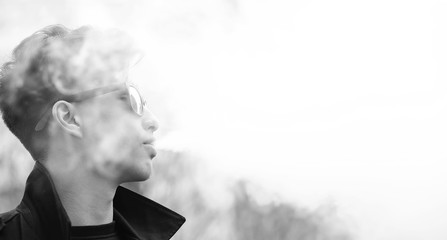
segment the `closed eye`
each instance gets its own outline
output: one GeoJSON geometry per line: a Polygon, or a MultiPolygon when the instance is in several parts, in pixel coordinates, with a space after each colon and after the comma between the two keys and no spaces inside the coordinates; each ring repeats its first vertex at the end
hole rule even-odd
{"type": "Polygon", "coordinates": [[[127,93],[119,93],[121,94],[117,95],[117,99],[121,102],[119,103],[122,104],[127,107],[130,107],[129,97],[127,93]]]}
{"type": "Polygon", "coordinates": [[[129,97],[127,91],[123,90],[121,90],[115,93],[117,94],[115,95],[120,101],[127,102],[129,101],[129,97]]]}
{"type": "Polygon", "coordinates": [[[126,102],[130,101],[129,100],[128,96],[126,95],[128,94],[120,94],[118,98],[119,98],[119,100],[126,102]]]}

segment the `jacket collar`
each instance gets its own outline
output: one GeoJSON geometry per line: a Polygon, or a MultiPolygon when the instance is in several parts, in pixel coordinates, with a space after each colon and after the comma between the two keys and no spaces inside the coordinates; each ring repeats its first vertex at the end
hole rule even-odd
{"type": "MultiPolygon", "coordinates": [[[[170,239],[178,230],[185,221],[184,217],[165,207],[149,199],[122,187],[118,187],[113,201],[114,207],[114,218],[118,231],[131,237],[139,239],[162,240],[170,239]]],[[[71,223],[55,189],[54,184],[49,173],[42,164],[36,161],[34,168],[27,179],[24,196],[19,208],[22,211],[28,212],[32,216],[36,233],[44,239],[69,239],[71,223]]]]}

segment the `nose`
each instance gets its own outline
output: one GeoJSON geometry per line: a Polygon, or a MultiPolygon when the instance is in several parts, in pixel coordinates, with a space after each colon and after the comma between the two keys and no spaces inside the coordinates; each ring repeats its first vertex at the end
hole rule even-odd
{"type": "Polygon", "coordinates": [[[145,106],[144,111],[142,117],[142,123],[143,129],[148,130],[152,130],[150,131],[155,132],[159,127],[159,122],[155,115],[147,108],[145,106]]]}

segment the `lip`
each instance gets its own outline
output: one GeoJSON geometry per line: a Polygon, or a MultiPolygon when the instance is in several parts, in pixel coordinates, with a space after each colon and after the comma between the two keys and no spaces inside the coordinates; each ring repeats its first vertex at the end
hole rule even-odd
{"type": "Polygon", "coordinates": [[[143,146],[146,151],[150,157],[152,159],[156,157],[157,153],[157,151],[155,149],[154,145],[151,143],[143,143],[143,146]]]}
{"type": "Polygon", "coordinates": [[[142,142],[143,145],[152,145],[153,147],[155,140],[155,138],[147,138],[149,139],[144,139],[142,142]]]}

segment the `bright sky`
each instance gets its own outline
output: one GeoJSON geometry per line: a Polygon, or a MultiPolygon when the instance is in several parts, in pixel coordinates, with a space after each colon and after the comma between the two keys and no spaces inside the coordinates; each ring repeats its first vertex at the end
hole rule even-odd
{"type": "MultiPolygon", "coordinates": [[[[349,222],[358,240],[417,240],[422,239],[447,240],[447,163],[447,1],[421,0],[330,1],[326,0],[279,1],[267,0],[187,1],[171,0],[165,1],[132,1],[122,6],[88,1],[69,1],[73,18],[68,26],[75,27],[84,24],[124,28],[135,35],[148,52],[145,60],[135,71],[143,86],[150,89],[146,93],[154,109],[172,133],[159,144],[191,149],[206,157],[210,166],[223,174],[254,180],[270,191],[281,195],[288,201],[312,208],[328,201],[335,202],[342,218],[349,222]]],[[[39,26],[32,25],[33,31],[44,25],[58,21],[58,15],[49,15],[50,10],[40,10],[39,26]]],[[[17,35],[17,41],[27,35],[17,35]]]]}

